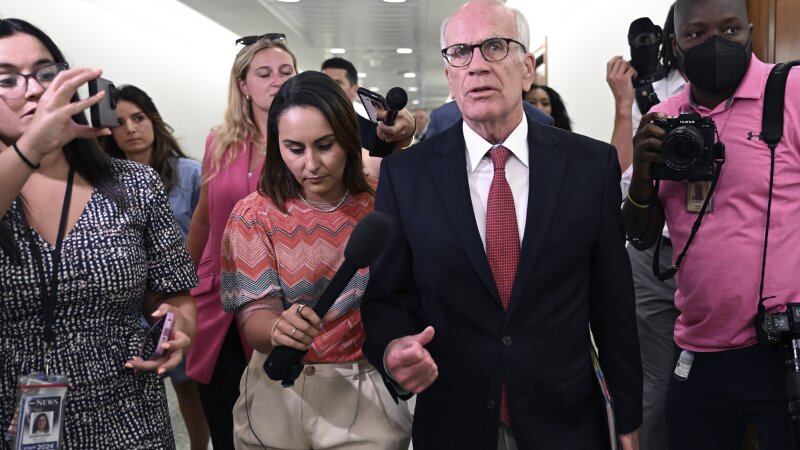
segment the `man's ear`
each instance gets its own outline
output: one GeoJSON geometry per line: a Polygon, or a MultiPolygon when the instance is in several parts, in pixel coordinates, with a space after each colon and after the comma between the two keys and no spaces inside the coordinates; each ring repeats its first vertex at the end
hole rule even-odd
{"type": "Polygon", "coordinates": [[[526,92],[528,91],[533,83],[535,77],[535,73],[536,63],[535,56],[531,53],[526,52],[524,56],[523,65],[524,63],[523,83],[522,90],[526,92]]]}
{"type": "Polygon", "coordinates": [[[449,64],[446,63],[444,69],[445,76],[447,80],[449,89],[449,97],[454,100],[455,100],[454,89],[453,91],[452,86],[450,80],[450,73],[449,75],[450,68],[449,64]]]}

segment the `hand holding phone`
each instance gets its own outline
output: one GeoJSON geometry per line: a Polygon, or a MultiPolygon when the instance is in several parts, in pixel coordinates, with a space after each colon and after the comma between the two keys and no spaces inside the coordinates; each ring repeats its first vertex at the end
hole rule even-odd
{"type": "Polygon", "coordinates": [[[388,110],[388,105],[385,98],[379,94],[359,86],[357,93],[368,114],[368,118],[374,123],[378,123],[378,111],[384,111],[388,110]]]}
{"type": "Polygon", "coordinates": [[[88,85],[89,95],[92,96],[101,91],[106,91],[104,96],[97,104],[90,106],[90,115],[93,128],[109,128],[118,126],[116,110],[117,104],[117,95],[115,86],[112,82],[101,77],[99,77],[93,80],[89,80],[88,85]]]}
{"type": "Polygon", "coordinates": [[[168,312],[159,319],[157,323],[148,329],[146,333],[140,349],[139,356],[144,360],[154,360],[163,356],[165,352],[163,344],[169,341],[175,321],[175,316],[173,312],[168,312]]]}

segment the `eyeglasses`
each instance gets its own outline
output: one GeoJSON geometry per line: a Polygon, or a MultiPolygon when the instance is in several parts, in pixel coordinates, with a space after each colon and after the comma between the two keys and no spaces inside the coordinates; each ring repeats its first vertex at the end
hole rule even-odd
{"type": "Polygon", "coordinates": [[[8,73],[0,74],[0,97],[7,100],[17,99],[25,96],[28,88],[29,79],[33,78],[44,89],[48,88],[57,75],[59,73],[69,68],[68,64],[64,63],[55,63],[43,67],[34,73],[30,74],[8,73]]]}
{"type": "Polygon", "coordinates": [[[242,37],[235,41],[235,45],[242,44],[245,46],[248,46],[265,39],[275,43],[283,44],[285,47],[287,44],[287,40],[285,34],[281,33],[269,33],[258,36],[255,35],[242,37]]]}
{"type": "Polygon", "coordinates": [[[485,60],[491,62],[498,62],[506,58],[509,52],[509,46],[512,42],[518,44],[525,53],[525,46],[521,43],[513,39],[507,38],[490,38],[478,44],[469,45],[467,44],[456,44],[443,49],[441,52],[443,56],[451,66],[458,68],[468,66],[471,62],[473,58],[475,48],[479,48],[482,55],[485,60]]]}

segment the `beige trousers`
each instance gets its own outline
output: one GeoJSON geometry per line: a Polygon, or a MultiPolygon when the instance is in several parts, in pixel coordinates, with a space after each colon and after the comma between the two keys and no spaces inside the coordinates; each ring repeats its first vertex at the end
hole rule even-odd
{"type": "Polygon", "coordinates": [[[379,373],[365,360],[348,363],[307,365],[293,387],[285,388],[277,381],[269,380],[263,369],[265,355],[254,351],[252,359],[241,379],[240,394],[233,411],[234,423],[234,443],[237,450],[273,450],[344,449],[407,450],[410,442],[411,415],[405,401],[395,403],[388,392],[379,373]]]}

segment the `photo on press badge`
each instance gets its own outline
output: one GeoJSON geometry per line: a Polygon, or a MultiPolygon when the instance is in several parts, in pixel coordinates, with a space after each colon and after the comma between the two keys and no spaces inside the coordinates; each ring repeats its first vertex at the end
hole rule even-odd
{"type": "Polygon", "coordinates": [[[19,449],[23,450],[58,449],[61,419],[60,414],[62,397],[57,395],[49,395],[25,398],[20,416],[25,421],[19,426],[22,437],[19,449]]]}
{"type": "MultiPolygon", "coordinates": [[[[699,181],[697,182],[687,182],[686,206],[687,212],[694,213],[699,213],[708,194],[711,181],[699,181]]],[[[711,212],[712,210],[713,196],[709,202],[707,212],[711,212]]]]}

